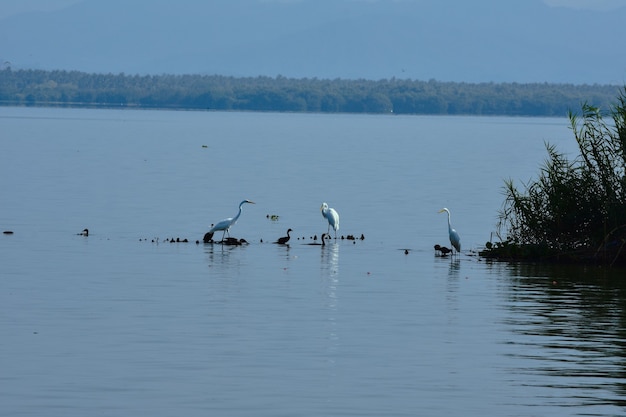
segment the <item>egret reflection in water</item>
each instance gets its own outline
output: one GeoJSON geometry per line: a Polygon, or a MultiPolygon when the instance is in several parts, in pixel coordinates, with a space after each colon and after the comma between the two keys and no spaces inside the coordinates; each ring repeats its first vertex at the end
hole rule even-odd
{"type": "MultiPolygon", "coordinates": [[[[339,264],[339,243],[331,241],[328,245],[321,246],[320,251],[320,293],[324,307],[324,313],[326,316],[325,324],[326,338],[326,353],[327,363],[334,371],[337,361],[336,353],[340,350],[341,328],[338,324],[340,315],[339,311],[340,293],[339,264]]],[[[322,237],[323,242],[326,237],[325,233],[322,237]]]]}
{"type": "MultiPolygon", "coordinates": [[[[340,244],[332,241],[326,245],[322,244],[321,259],[321,264],[322,270],[326,272],[329,275],[338,275],[339,271],[339,248],[340,244]]],[[[322,235],[322,242],[324,242],[326,235],[322,235]]]]}

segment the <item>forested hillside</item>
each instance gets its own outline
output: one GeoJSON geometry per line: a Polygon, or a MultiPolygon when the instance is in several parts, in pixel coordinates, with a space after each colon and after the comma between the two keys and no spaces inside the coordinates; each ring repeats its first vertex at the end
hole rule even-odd
{"type": "Polygon", "coordinates": [[[565,116],[569,110],[579,108],[582,102],[607,109],[621,86],[603,85],[488,83],[477,84],[397,79],[370,80],[324,79],[311,78],[293,79],[280,76],[239,78],[215,75],[149,75],[95,74],[71,71],[14,70],[7,68],[0,70],[0,105],[11,105],[114,107],[301,112],[390,113],[400,114],[556,116],[565,116]]]}

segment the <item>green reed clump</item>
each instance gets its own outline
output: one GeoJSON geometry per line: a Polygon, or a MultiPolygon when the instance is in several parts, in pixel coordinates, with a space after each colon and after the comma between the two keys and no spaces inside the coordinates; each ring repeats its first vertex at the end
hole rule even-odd
{"type": "Polygon", "coordinates": [[[506,198],[499,215],[498,231],[501,236],[506,234],[506,240],[497,245],[500,249],[507,247],[509,252],[514,248],[516,252],[522,252],[525,245],[534,255],[539,247],[545,255],[580,253],[595,256],[610,249],[615,256],[619,255],[626,240],[626,86],[618,95],[618,103],[612,106],[608,113],[610,122],[599,108],[584,104],[580,116],[570,112],[569,119],[580,153],[576,158],[571,161],[552,145],[546,144],[548,156],[541,169],[537,179],[525,184],[523,191],[518,190],[512,180],[505,181],[504,192],[506,198]]]}

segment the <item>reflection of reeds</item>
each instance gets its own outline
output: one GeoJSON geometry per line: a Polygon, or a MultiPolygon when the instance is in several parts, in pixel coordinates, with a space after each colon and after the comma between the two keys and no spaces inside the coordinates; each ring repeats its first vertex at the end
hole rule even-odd
{"type": "Polygon", "coordinates": [[[576,159],[570,161],[552,145],[546,144],[548,157],[540,171],[539,178],[526,184],[524,191],[519,191],[511,180],[505,181],[504,191],[505,201],[500,212],[499,229],[501,235],[506,234],[505,241],[491,246],[491,250],[509,248],[504,252],[510,252],[514,249],[519,255],[530,251],[535,256],[567,255],[573,259],[587,257],[605,259],[612,263],[621,256],[626,238],[626,86],[618,95],[618,103],[609,110],[613,123],[607,123],[599,109],[587,104],[583,104],[581,116],[570,112],[569,118],[580,152],[576,159]]]}

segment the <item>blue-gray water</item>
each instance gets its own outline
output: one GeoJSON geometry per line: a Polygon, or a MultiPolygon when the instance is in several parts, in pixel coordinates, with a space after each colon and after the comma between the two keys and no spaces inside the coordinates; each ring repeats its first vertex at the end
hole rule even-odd
{"type": "Polygon", "coordinates": [[[89,110],[0,107],[0,229],[15,232],[0,237],[0,415],[199,416],[518,416],[621,415],[626,412],[624,271],[489,263],[475,255],[495,230],[504,179],[513,178],[519,185],[535,177],[545,156],[545,140],[567,153],[576,151],[566,118],[552,119],[89,110]],[[236,214],[239,201],[252,199],[230,234],[251,242],[241,247],[197,244],[212,223],[236,214]],[[323,247],[307,244],[328,229],[319,209],[324,200],[341,215],[340,235],[365,235],[365,241],[336,240],[323,247]],[[461,235],[463,254],[457,259],[434,257],[433,243],[448,245],[446,215],[437,213],[444,205],[452,211],[452,223],[461,235]],[[271,244],[289,228],[294,229],[289,247],[271,244]],[[169,238],[189,239],[190,243],[168,243],[169,238]],[[88,238],[76,234],[89,227],[88,238]]]}

